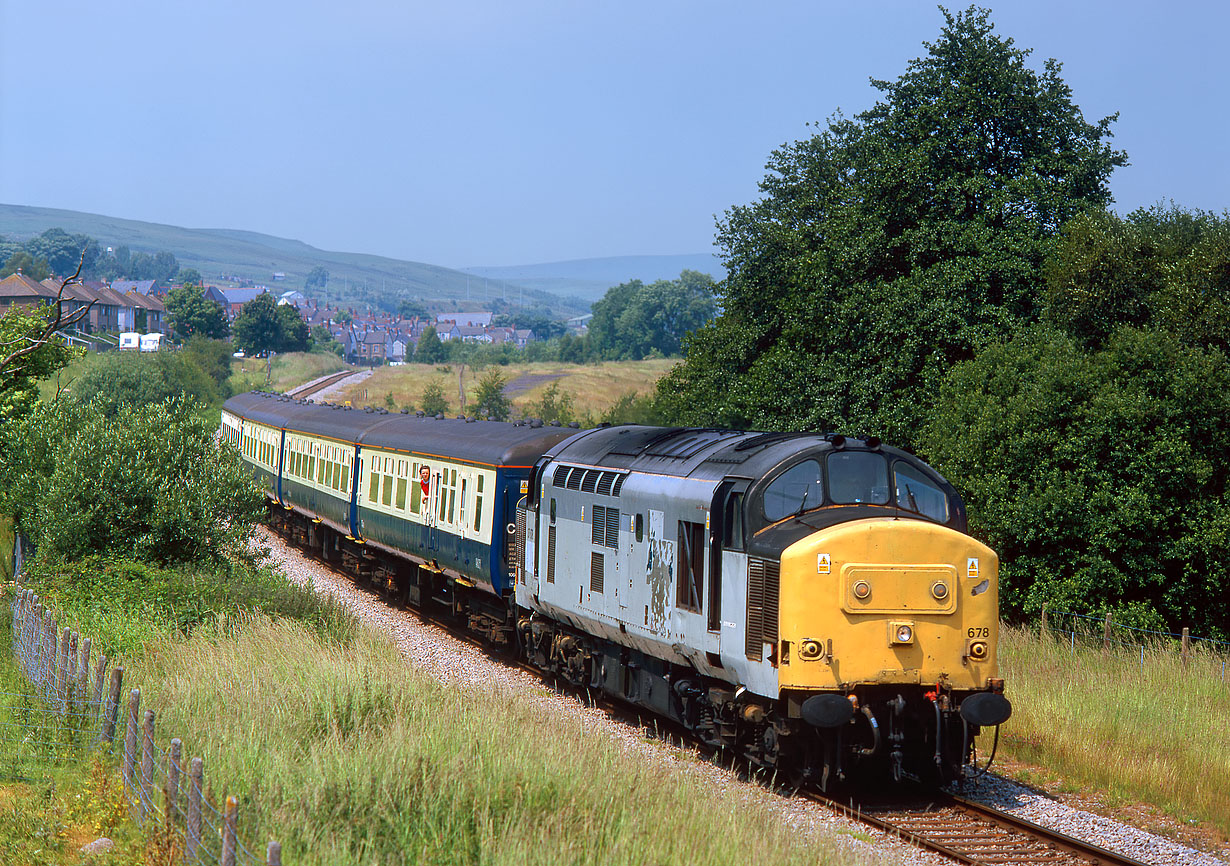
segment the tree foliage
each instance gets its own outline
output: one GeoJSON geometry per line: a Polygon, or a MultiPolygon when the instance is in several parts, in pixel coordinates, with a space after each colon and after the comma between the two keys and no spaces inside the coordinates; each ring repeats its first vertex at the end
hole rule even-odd
{"type": "MultiPolygon", "coordinates": [[[[32,412],[38,398],[38,381],[68,364],[81,350],[73,350],[59,337],[48,339],[33,347],[32,351],[6,365],[0,365],[0,428],[32,412]]],[[[0,359],[33,344],[47,330],[48,321],[42,311],[31,311],[22,307],[12,306],[0,316],[0,359]]]]}
{"type": "Polygon", "coordinates": [[[309,272],[304,282],[304,292],[312,290],[324,289],[327,285],[329,274],[328,270],[321,266],[315,266],[309,272]]]}
{"type": "Polygon", "coordinates": [[[723,314],[688,343],[688,360],[660,384],[662,402],[671,418],[685,422],[788,429],[847,429],[910,443],[947,370],[998,336],[1036,317],[1044,258],[1061,226],[1074,215],[1110,202],[1107,178],[1126,158],[1107,144],[1112,118],[1086,123],[1052,60],[1038,73],[1026,64],[1028,53],[996,35],[984,9],[946,15],[940,38],[894,82],[872,81],[884,96],[873,108],[851,120],[836,117],[814,136],[772,153],[759,201],[731,209],[717,226],[728,275],[721,288],[723,314]]]}
{"type": "Polygon", "coordinates": [[[1093,352],[1053,329],[1037,328],[985,348],[976,359],[957,365],[946,380],[922,439],[927,455],[968,498],[972,531],[989,542],[1001,556],[1001,596],[1007,614],[1038,611],[1043,604],[1088,613],[1114,612],[1118,619],[1149,626],[1184,624],[1229,637],[1230,601],[1223,590],[1230,580],[1230,457],[1230,362],[1220,350],[1186,346],[1173,333],[1124,327],[1093,352]]]}
{"type": "Polygon", "coordinates": [[[710,276],[685,269],[678,280],[659,280],[648,285],[636,280],[613,287],[593,305],[593,315],[588,329],[594,355],[607,360],[640,360],[652,354],[669,357],[680,354],[683,339],[711,319],[715,315],[714,282],[710,276]]]}
{"type": "Polygon", "coordinates": [[[88,555],[131,557],[158,563],[218,560],[224,557],[247,558],[256,523],[263,511],[263,496],[233,448],[216,438],[216,421],[206,419],[194,404],[179,399],[138,406],[125,406],[113,415],[102,412],[97,404],[81,405],[60,401],[40,404],[35,413],[8,431],[9,447],[1,464],[10,498],[5,504],[17,516],[19,529],[35,540],[42,557],[76,558],[88,555]]]}
{"type": "Polygon", "coordinates": [[[229,335],[229,325],[225,311],[221,304],[206,297],[198,285],[186,284],[169,291],[164,302],[165,307],[170,319],[175,335],[181,339],[199,336],[215,339],[222,339],[229,335]]]}
{"type": "Polygon", "coordinates": [[[95,355],[78,378],[70,384],[69,393],[76,404],[93,403],[100,413],[108,417],[117,416],[124,407],[142,406],[161,402],[169,398],[185,396],[206,404],[218,404],[221,400],[220,382],[205,367],[217,371],[216,362],[200,361],[209,352],[190,341],[191,351],[150,353],[116,352],[95,355]]]}
{"type": "Polygon", "coordinates": [[[448,413],[450,408],[442,387],[437,382],[426,385],[421,401],[421,410],[428,416],[434,416],[448,413]]]}
{"type": "Polygon", "coordinates": [[[308,347],[309,331],[296,309],[288,304],[279,305],[270,293],[262,293],[244,305],[233,323],[234,342],[249,355],[262,355],[272,352],[306,351],[308,347]]]}
{"type": "Polygon", "coordinates": [[[415,349],[414,358],[415,363],[434,364],[446,360],[448,356],[447,350],[440,339],[434,326],[428,326],[421,334],[415,349]]]}
{"type": "Polygon", "coordinates": [[[498,421],[507,421],[511,413],[511,400],[506,396],[505,391],[506,380],[498,369],[492,368],[481,378],[475,394],[475,399],[472,409],[474,415],[498,421]]]}

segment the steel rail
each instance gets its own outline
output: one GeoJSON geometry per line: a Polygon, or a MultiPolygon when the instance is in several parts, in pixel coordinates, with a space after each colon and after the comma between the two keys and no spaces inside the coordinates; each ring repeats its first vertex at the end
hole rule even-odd
{"type": "Polygon", "coordinates": [[[354,374],[357,371],[342,371],[317,381],[296,387],[285,392],[287,396],[303,399],[316,393],[354,374]]]}
{"type": "Polygon", "coordinates": [[[1093,866],[1149,866],[1139,860],[1022,819],[985,804],[943,792],[919,796],[912,804],[892,806],[872,803],[847,805],[822,795],[804,791],[801,796],[824,804],[850,818],[967,866],[1093,866]]]}

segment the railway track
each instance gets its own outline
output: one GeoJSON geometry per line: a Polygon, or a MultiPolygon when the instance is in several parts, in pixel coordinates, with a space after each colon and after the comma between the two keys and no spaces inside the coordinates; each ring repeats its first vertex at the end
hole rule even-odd
{"type": "Polygon", "coordinates": [[[843,805],[820,795],[801,792],[806,798],[821,802],[858,821],[969,866],[1092,866],[1148,866],[1141,861],[1018,818],[989,806],[954,795],[938,792],[906,803],[902,801],[843,805]]]}
{"type": "Polygon", "coordinates": [[[355,371],[343,371],[324,378],[287,391],[285,395],[299,399],[304,399],[354,374],[355,371]]]}
{"type": "MultiPolygon", "coordinates": [[[[819,804],[846,817],[967,866],[1151,866],[1141,861],[1029,822],[976,801],[940,791],[845,803],[806,788],[794,791],[782,790],[783,795],[795,795],[819,804]]],[[[323,560],[296,538],[271,526],[284,540],[325,568],[447,632],[450,636],[508,664],[549,682],[557,691],[573,693],[580,700],[603,708],[610,716],[646,730],[643,714],[628,706],[604,700],[586,690],[575,688],[531,665],[499,652],[488,640],[467,630],[462,624],[432,615],[428,608],[418,609],[405,604],[392,589],[374,576],[357,574],[339,562],[323,560]]],[[[712,758],[714,751],[692,739],[684,729],[658,718],[652,725],[656,734],[712,758]]],[[[743,768],[744,777],[757,775],[753,768],[743,768]]],[[[327,387],[328,381],[316,385],[327,387]]]]}

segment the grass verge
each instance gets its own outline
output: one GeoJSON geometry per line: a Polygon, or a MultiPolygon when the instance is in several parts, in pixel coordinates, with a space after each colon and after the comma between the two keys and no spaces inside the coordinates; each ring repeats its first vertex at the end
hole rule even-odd
{"type": "Polygon", "coordinates": [[[1103,791],[1110,806],[1126,803],[1149,803],[1182,823],[1203,822],[1230,839],[1230,725],[1230,681],[1222,679],[1222,657],[1198,651],[1186,667],[1173,647],[1159,645],[1145,651],[1143,665],[1139,649],[1113,650],[1075,646],[1007,625],[1001,629],[1000,666],[1009,688],[1015,714],[1003,729],[1000,748],[1008,758],[1046,768],[1070,785],[1090,786],[1103,791]]]}
{"type": "Polygon", "coordinates": [[[102,641],[126,652],[126,686],[140,686],[144,704],[157,710],[160,743],[180,736],[187,755],[202,756],[214,799],[236,793],[241,799],[241,835],[254,851],[274,837],[284,844],[285,862],[297,864],[591,864],[740,864],[755,850],[758,861],[843,866],[897,861],[894,854],[866,846],[849,836],[829,838],[788,826],[757,792],[715,790],[670,757],[621,748],[574,717],[562,716],[528,695],[492,688],[473,690],[440,684],[410,669],[388,636],[369,630],[329,604],[305,602],[278,574],[239,574],[220,586],[216,578],[122,563],[94,563],[79,567],[39,568],[33,576],[41,593],[55,599],[73,622],[92,623],[102,641]]]}
{"type": "Polygon", "coordinates": [[[272,385],[266,385],[266,363],[264,359],[253,358],[233,359],[229,383],[231,394],[239,394],[255,389],[265,390],[269,388],[282,392],[320,377],[349,368],[338,356],[325,352],[309,353],[296,352],[276,355],[272,361],[272,385]]]}

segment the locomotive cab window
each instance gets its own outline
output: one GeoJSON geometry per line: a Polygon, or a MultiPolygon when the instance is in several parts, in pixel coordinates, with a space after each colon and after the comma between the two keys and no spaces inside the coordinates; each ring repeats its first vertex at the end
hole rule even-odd
{"type": "Polygon", "coordinates": [[[896,503],[898,507],[919,513],[941,523],[946,523],[948,519],[948,504],[946,494],[931,481],[925,478],[921,472],[903,461],[898,460],[893,467],[896,491],[896,503]]]}
{"type": "Polygon", "coordinates": [[[814,460],[806,460],[786,470],[770,483],[763,494],[763,510],[768,521],[774,522],[809,509],[821,506],[824,502],[820,464],[814,460]]]}
{"type": "Polygon", "coordinates": [[[702,522],[678,521],[678,558],[677,567],[676,606],[681,609],[699,613],[703,607],[704,547],[705,526],[702,522]]]}
{"type": "Polygon", "coordinates": [[[888,473],[888,465],[884,456],[878,453],[861,451],[831,453],[826,461],[829,479],[829,492],[832,502],[840,504],[866,504],[885,505],[890,503],[888,473]]]}

